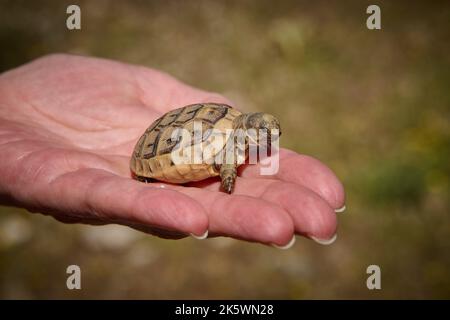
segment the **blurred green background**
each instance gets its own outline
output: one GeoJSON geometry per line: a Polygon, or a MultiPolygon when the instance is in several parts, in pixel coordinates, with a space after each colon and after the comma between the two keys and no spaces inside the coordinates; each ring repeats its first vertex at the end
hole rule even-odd
{"type": "Polygon", "coordinates": [[[7,207],[0,207],[0,298],[314,298],[450,298],[450,205],[449,201],[450,111],[450,2],[375,1],[381,8],[382,30],[372,31],[366,28],[366,8],[372,1],[56,1],[0,1],[0,71],[10,69],[47,53],[62,52],[105,57],[164,70],[192,85],[224,94],[242,109],[268,111],[279,117],[283,126],[282,145],[318,158],[330,166],[344,182],[347,194],[347,211],[339,216],[338,240],[331,246],[322,246],[301,238],[292,249],[285,251],[225,238],[200,241],[193,239],[170,241],[148,236],[120,226],[97,227],[61,224],[50,218],[7,207]],[[79,3],[82,13],[82,31],[68,31],[65,26],[66,6],[79,3]],[[382,290],[369,291],[366,287],[366,267],[372,264],[380,265],[382,272],[382,290]],[[82,268],[82,290],[66,290],[66,266],[76,264],[82,268]]]}

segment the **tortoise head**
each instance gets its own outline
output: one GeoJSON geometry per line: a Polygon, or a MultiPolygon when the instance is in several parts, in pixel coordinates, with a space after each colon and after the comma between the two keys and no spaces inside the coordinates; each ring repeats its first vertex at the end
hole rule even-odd
{"type": "Polygon", "coordinates": [[[260,138],[259,134],[262,130],[266,135],[268,144],[270,147],[272,135],[271,134],[272,130],[278,130],[278,136],[274,136],[273,138],[277,139],[280,134],[281,136],[281,131],[280,124],[277,118],[272,115],[265,113],[257,112],[259,113],[251,113],[243,115],[239,122],[239,127],[245,130],[253,129],[256,130],[257,136],[257,141],[253,141],[259,144],[265,144],[263,140],[260,141],[261,137],[260,138]]]}
{"type": "Polygon", "coordinates": [[[271,130],[278,130],[280,136],[281,134],[281,129],[280,124],[277,118],[270,114],[257,112],[259,113],[251,113],[247,114],[244,125],[245,129],[250,129],[263,130],[267,132],[270,136],[271,130]]]}

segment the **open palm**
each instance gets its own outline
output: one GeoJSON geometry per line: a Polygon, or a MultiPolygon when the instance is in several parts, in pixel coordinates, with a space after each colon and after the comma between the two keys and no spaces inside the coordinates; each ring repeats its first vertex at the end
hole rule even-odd
{"type": "Polygon", "coordinates": [[[51,55],[0,75],[0,199],[2,203],[25,207],[30,211],[48,214],[61,221],[97,224],[118,223],[165,237],[178,238],[190,234],[201,236],[208,230],[210,235],[221,235],[281,246],[288,244],[295,234],[326,240],[332,238],[336,230],[336,210],[344,205],[343,187],[331,170],[313,158],[282,149],[280,153],[280,170],[276,176],[260,176],[258,165],[241,167],[233,195],[221,192],[219,179],[182,186],[157,183],[145,184],[131,179],[129,167],[130,156],[137,140],[153,120],[171,109],[198,102],[229,102],[219,95],[192,88],[161,72],[147,68],[99,59],[65,55],[51,55]]]}

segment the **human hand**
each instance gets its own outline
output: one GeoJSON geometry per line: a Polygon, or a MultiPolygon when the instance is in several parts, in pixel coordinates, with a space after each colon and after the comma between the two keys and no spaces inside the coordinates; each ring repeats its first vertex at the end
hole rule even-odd
{"type": "Polygon", "coordinates": [[[313,158],[284,149],[280,149],[280,170],[275,176],[259,176],[259,165],[241,166],[232,196],[220,191],[220,182],[204,181],[181,186],[159,183],[144,184],[130,178],[129,161],[135,143],[152,121],[171,109],[198,102],[229,102],[219,95],[192,88],[161,72],[138,66],[100,59],[66,55],[50,55],[0,75],[0,199],[2,203],[24,207],[33,212],[48,214],[61,221],[95,224],[118,223],[164,237],[177,238],[192,234],[199,236],[209,231],[210,236],[228,236],[245,240],[284,246],[292,242],[294,234],[325,240],[333,237],[337,226],[335,210],[344,206],[344,191],[342,185],[330,169],[313,158]]]}

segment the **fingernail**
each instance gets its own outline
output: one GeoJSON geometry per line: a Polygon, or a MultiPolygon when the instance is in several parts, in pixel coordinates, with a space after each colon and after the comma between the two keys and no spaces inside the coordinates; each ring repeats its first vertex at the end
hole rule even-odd
{"type": "Polygon", "coordinates": [[[344,205],[343,207],[336,209],[335,210],[336,213],[340,213],[345,211],[346,210],[346,206],[344,205]]]}
{"type": "Polygon", "coordinates": [[[203,234],[199,236],[196,235],[192,233],[190,233],[190,237],[191,236],[196,239],[201,240],[206,239],[208,236],[208,230],[205,230],[207,231],[203,234]]]}
{"type": "Polygon", "coordinates": [[[278,249],[285,250],[286,250],[292,247],[295,243],[296,239],[295,235],[294,235],[288,244],[284,245],[285,246],[281,246],[274,244],[272,244],[272,246],[278,249]]]}
{"type": "Polygon", "coordinates": [[[330,245],[335,242],[337,238],[337,234],[335,234],[332,238],[328,239],[321,239],[311,236],[309,237],[317,243],[321,244],[322,245],[330,245]]]}

